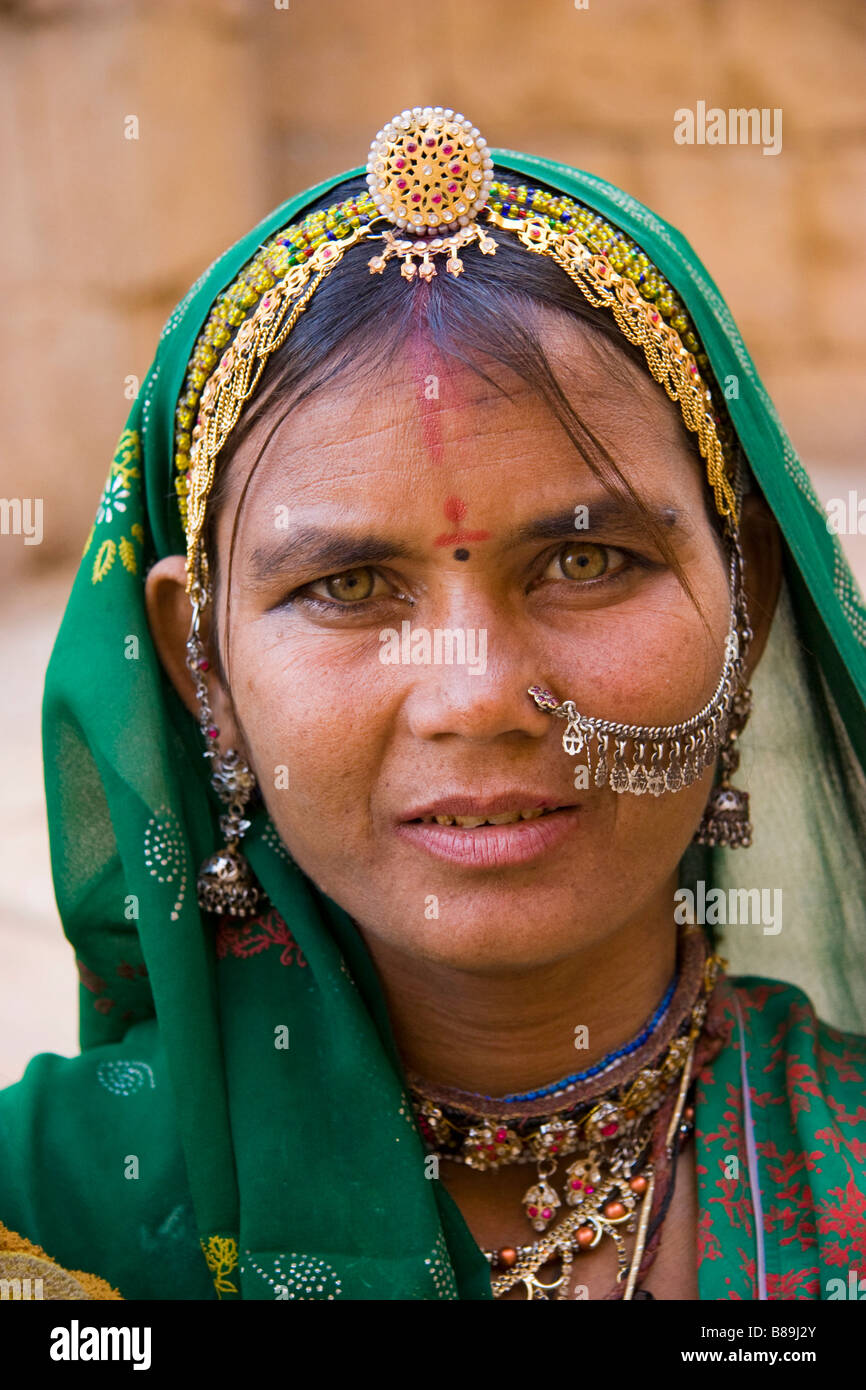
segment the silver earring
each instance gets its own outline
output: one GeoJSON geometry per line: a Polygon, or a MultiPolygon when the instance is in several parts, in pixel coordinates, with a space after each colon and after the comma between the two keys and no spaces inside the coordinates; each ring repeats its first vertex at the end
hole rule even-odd
{"type": "Polygon", "coordinates": [[[753,635],[750,623],[743,580],[744,563],[738,530],[733,529],[730,539],[735,578],[733,584],[740,644],[738,671],[740,681],[727,719],[725,735],[719,754],[720,781],[712,791],[699,826],[693,838],[696,844],[732,848],[750,847],[752,841],[753,827],[750,821],[748,793],[730,785],[730,778],[739,768],[740,756],[736,741],[747,723],[752,707],[752,692],[744,680],[745,660],[753,635]]]}
{"type": "Polygon", "coordinates": [[[729,848],[750,847],[753,830],[749,817],[749,793],[730,785],[730,778],[737,770],[741,758],[735,743],[747,721],[751,709],[752,691],[744,687],[735,698],[728,722],[727,734],[719,753],[720,781],[711,794],[694,838],[695,843],[707,846],[721,846],[729,848]]]}
{"type": "Polygon", "coordinates": [[[205,741],[204,756],[214,764],[210,783],[227,809],[218,822],[227,844],[204,861],[198,872],[197,891],[199,905],[205,911],[239,917],[248,916],[256,909],[263,895],[249,864],[238,847],[251,822],[245,815],[247,804],[257,786],[254,774],[242,756],[234,748],[219,754],[217,742],[219,730],[214,723],[208,697],[205,673],[209,668],[199,632],[199,606],[194,603],[192,624],[186,646],[186,662],[196,687],[200,725],[205,741]]]}

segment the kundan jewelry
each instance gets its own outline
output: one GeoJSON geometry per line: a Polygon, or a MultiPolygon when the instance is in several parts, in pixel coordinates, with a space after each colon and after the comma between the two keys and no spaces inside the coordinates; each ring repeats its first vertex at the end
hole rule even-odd
{"type": "Polygon", "coordinates": [[[675,1142],[690,1133],[694,1111],[687,1103],[695,1052],[706,1019],[708,1004],[723,962],[708,953],[706,939],[700,929],[685,928],[680,939],[680,972],[675,993],[670,989],[637,1045],[628,1044],[580,1075],[524,1096],[495,1098],[431,1086],[410,1074],[410,1092],[419,1128],[431,1153],[483,1172],[512,1164],[534,1164],[536,1173],[522,1200],[526,1219],[540,1236],[529,1244],[485,1252],[492,1269],[495,1298],[522,1284],[530,1300],[570,1298],[575,1257],[610,1238],[617,1249],[617,1283],[626,1299],[633,1298],[644,1253],[653,1199],[660,1176],[669,1182],[675,1142]],[[538,1277],[545,1266],[558,1261],[561,1273],[546,1280],[538,1277]],[[630,1261],[624,1234],[637,1233],[630,1261]],[[559,1164],[571,1160],[558,1179],[559,1164]]]}

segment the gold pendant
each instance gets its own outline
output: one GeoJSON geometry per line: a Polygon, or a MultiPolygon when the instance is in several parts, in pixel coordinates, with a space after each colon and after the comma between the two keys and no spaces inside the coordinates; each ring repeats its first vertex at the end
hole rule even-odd
{"type": "Polygon", "coordinates": [[[539,1182],[529,1188],[522,1199],[527,1217],[536,1231],[543,1232],[554,1218],[556,1210],[561,1206],[561,1200],[554,1188],[541,1176],[539,1182]]]}

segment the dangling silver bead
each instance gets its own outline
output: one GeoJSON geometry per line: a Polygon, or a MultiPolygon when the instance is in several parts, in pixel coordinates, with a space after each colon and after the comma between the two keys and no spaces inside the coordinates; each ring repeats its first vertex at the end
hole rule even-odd
{"type": "Polygon", "coordinates": [[[253,772],[237,750],[231,749],[220,755],[215,744],[219,731],[213,722],[204,672],[209,669],[199,631],[199,609],[196,603],[187,644],[187,664],[196,687],[200,724],[205,740],[204,756],[213,763],[211,782],[216,793],[228,810],[219,818],[220,829],[227,842],[223,848],[207,858],[200,867],[197,878],[198,903],[203,911],[240,917],[251,915],[264,896],[256,882],[251,867],[237,846],[252,822],[245,815],[246,807],[257,786],[253,772]]]}

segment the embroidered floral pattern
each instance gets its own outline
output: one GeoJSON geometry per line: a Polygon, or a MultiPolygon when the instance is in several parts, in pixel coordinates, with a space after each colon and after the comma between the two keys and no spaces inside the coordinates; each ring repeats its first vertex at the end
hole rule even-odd
{"type": "Polygon", "coordinates": [[[866,1274],[866,1106],[861,1102],[866,1084],[866,1041],[819,1023],[806,997],[792,986],[763,982],[738,983],[723,981],[729,1044],[699,1075],[696,1096],[697,1169],[700,1205],[697,1254],[702,1298],[757,1299],[759,1295],[754,1207],[759,1205],[766,1270],[766,1295],[769,1300],[827,1299],[832,1279],[840,1270],[866,1274]],[[751,1114],[760,1192],[756,1203],[749,1179],[749,1156],[741,1076],[741,1051],[735,997],[743,1018],[751,1114]],[[705,1127],[704,1116],[712,1113],[712,1127],[705,1127]]]}
{"type": "Polygon", "coordinates": [[[238,1246],[235,1238],[211,1234],[207,1241],[201,1240],[201,1245],[208,1268],[212,1274],[214,1287],[220,1300],[225,1293],[238,1294],[238,1288],[228,1277],[238,1265],[238,1246]]]}
{"type": "MultiPolygon", "coordinates": [[[[137,431],[125,430],[121,434],[99,503],[95,520],[84,547],[83,556],[88,553],[97,529],[123,518],[132,504],[133,493],[140,483],[141,473],[141,445],[137,431]]],[[[144,546],[144,530],[138,521],[131,523],[128,535],[103,538],[98,546],[91,571],[92,584],[99,583],[110,572],[117,558],[130,574],[138,574],[139,560],[135,545],[144,546]]]]}
{"type": "Polygon", "coordinates": [[[115,1000],[105,995],[105,991],[108,987],[106,981],[85,965],[83,961],[76,957],[76,965],[81,983],[89,992],[97,996],[93,1002],[94,1009],[102,1015],[107,1015],[115,1006],[115,1000]]]}
{"type": "Polygon", "coordinates": [[[233,923],[231,917],[222,919],[216,933],[216,948],[218,957],[222,959],[229,955],[244,959],[258,955],[274,946],[282,947],[279,959],[281,965],[288,966],[294,964],[304,967],[307,963],[290,930],[275,909],[270,910],[240,925],[233,923]]]}
{"type": "Polygon", "coordinates": [[[110,474],[104,488],[97,512],[97,524],[112,522],[115,512],[122,513],[126,511],[126,503],[130,495],[129,488],[124,485],[124,480],[120,474],[110,474]]]}

